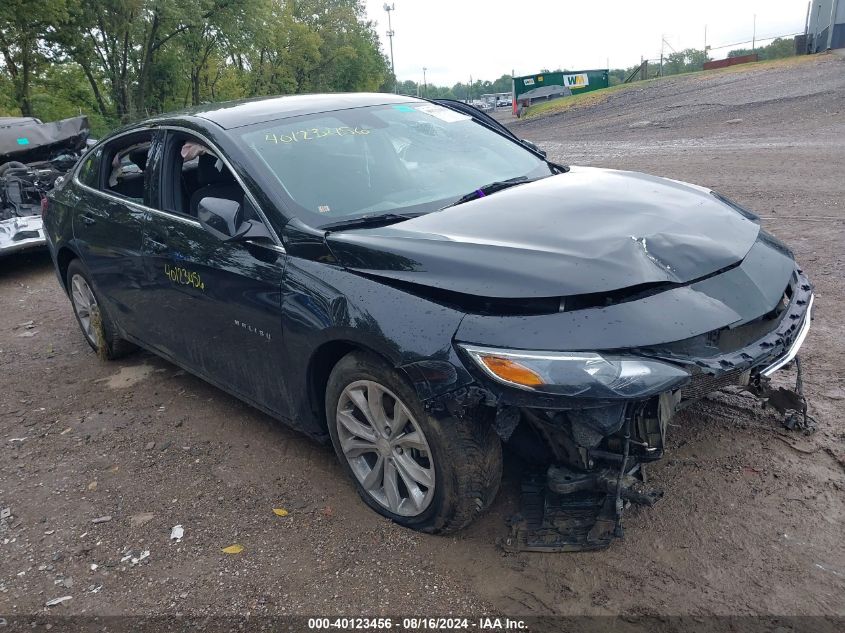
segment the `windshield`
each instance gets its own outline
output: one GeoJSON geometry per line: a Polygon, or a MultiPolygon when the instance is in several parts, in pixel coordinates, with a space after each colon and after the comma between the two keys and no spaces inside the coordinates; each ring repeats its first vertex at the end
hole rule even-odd
{"type": "Polygon", "coordinates": [[[338,221],[385,213],[416,214],[436,210],[489,183],[523,177],[534,179],[550,175],[552,171],[543,160],[511,141],[473,121],[470,117],[435,104],[412,102],[405,104],[367,107],[296,117],[263,123],[237,130],[256,168],[269,171],[279,186],[277,193],[291,210],[312,226],[330,225],[338,221]]]}

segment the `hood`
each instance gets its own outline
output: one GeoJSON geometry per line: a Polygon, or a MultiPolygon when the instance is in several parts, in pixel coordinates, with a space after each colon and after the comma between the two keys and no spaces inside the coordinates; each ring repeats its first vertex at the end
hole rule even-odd
{"type": "Polygon", "coordinates": [[[84,147],[91,130],[86,116],[79,116],[71,118],[42,124],[38,119],[16,118],[11,125],[5,125],[0,118],[0,164],[10,160],[28,163],[51,159],[61,153],[81,151],[84,147]]]}
{"type": "Polygon", "coordinates": [[[325,239],[341,264],[352,270],[382,278],[483,297],[516,299],[567,296],[606,292],[652,283],[688,283],[740,262],[755,242],[760,227],[712,195],[708,189],[643,174],[595,168],[573,167],[570,172],[510,188],[463,204],[386,227],[332,232],[325,239]]]}

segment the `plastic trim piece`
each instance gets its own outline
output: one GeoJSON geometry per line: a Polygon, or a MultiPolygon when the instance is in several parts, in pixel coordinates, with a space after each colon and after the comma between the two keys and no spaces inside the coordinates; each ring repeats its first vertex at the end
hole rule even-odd
{"type": "Polygon", "coordinates": [[[787,352],[773,363],[762,370],[760,374],[767,377],[793,360],[797,355],[809,331],[812,318],[812,308],[815,295],[811,295],[809,301],[802,326],[798,334],[787,352]]]}

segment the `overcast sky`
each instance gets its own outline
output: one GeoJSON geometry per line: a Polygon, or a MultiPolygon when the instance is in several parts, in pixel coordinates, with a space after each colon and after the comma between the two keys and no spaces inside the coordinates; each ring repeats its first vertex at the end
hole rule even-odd
{"type": "MultiPolygon", "coordinates": [[[[572,70],[631,66],[640,62],[640,57],[659,58],[663,36],[668,44],[664,49],[702,48],[707,24],[707,44],[712,45],[711,57],[724,57],[729,49],[715,49],[723,45],[751,40],[755,13],[757,38],[803,32],[807,8],[807,0],[511,0],[392,0],[396,7],[392,14],[396,71],[399,79],[422,81],[422,68],[427,67],[427,80],[431,83],[450,86],[459,81],[466,82],[469,77],[492,80],[514,69],[517,76],[560,67],[572,70]]],[[[386,34],[388,22],[383,0],[365,0],[369,17],[378,23],[377,30],[389,57],[389,44],[386,34]]]]}

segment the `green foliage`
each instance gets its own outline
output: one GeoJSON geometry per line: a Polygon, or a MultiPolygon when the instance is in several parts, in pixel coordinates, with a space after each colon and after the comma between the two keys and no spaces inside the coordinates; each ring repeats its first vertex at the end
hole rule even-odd
{"type": "Polygon", "coordinates": [[[51,31],[53,25],[61,22],[68,17],[66,0],[57,0],[34,3],[28,0],[1,0],[0,5],[0,57],[4,79],[8,80],[12,98],[23,116],[33,116],[32,97],[32,88],[34,80],[47,64],[47,59],[42,38],[51,31]]]}
{"type": "Polygon", "coordinates": [[[777,38],[769,44],[765,46],[759,47],[752,51],[751,49],[738,49],[732,50],[728,53],[727,58],[738,57],[751,54],[756,52],[760,61],[777,59],[795,56],[795,47],[793,39],[777,38]]]}
{"type": "Polygon", "coordinates": [[[398,92],[402,94],[425,97],[435,99],[455,99],[464,101],[478,99],[483,94],[512,92],[512,78],[510,74],[505,74],[494,81],[484,80],[475,80],[472,84],[459,82],[450,87],[434,85],[430,83],[426,86],[411,80],[400,81],[398,87],[398,92]]]}
{"type": "Polygon", "coordinates": [[[662,75],[673,75],[691,72],[699,71],[703,69],[703,64],[706,60],[706,56],[704,50],[694,49],[689,49],[671,53],[663,60],[662,75]]]}
{"type": "Polygon", "coordinates": [[[88,115],[98,135],[122,123],[193,104],[262,95],[342,91],[375,91],[389,83],[389,69],[372,22],[367,20],[362,0],[52,0],[40,3],[23,0],[0,0],[0,114],[26,114],[49,120],[83,113],[88,115]]]}

